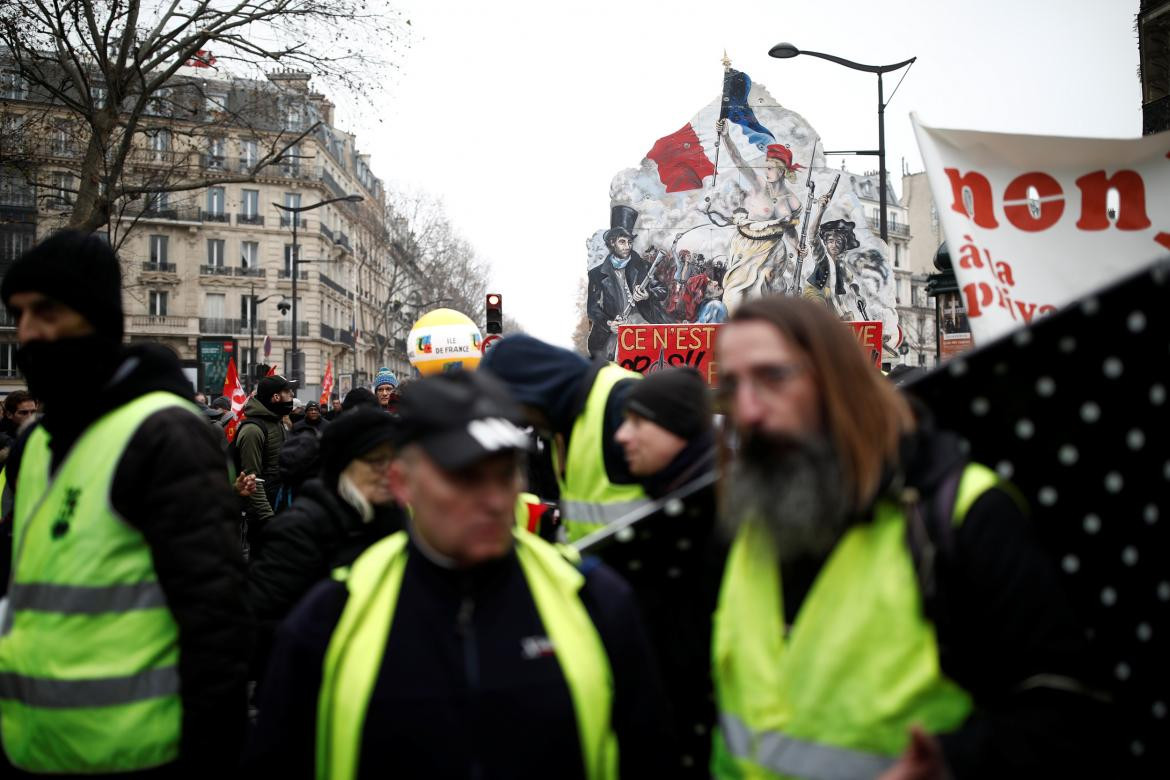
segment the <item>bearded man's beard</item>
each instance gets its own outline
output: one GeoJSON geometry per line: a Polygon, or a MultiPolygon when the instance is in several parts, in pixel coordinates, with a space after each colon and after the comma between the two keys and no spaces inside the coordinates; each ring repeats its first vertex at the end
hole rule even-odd
{"type": "Polygon", "coordinates": [[[791,436],[754,432],[743,437],[736,459],[729,470],[723,493],[723,525],[732,535],[743,522],[760,522],[774,540],[781,563],[825,558],[853,522],[841,468],[834,448],[826,438],[798,439],[791,436]]]}

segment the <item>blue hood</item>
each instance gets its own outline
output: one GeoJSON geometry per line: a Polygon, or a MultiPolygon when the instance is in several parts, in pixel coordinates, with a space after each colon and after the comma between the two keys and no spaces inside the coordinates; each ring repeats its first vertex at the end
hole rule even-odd
{"type": "Polygon", "coordinates": [[[544,410],[556,432],[569,433],[577,412],[578,390],[592,367],[587,359],[569,350],[554,346],[527,335],[517,334],[502,339],[486,354],[479,369],[489,371],[505,383],[513,397],[518,403],[544,410]]]}

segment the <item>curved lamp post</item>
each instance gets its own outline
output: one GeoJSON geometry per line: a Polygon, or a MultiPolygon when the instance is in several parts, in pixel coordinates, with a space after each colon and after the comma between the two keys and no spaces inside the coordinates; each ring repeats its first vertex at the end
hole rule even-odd
{"type": "Polygon", "coordinates": [[[297,240],[297,232],[300,213],[318,208],[337,202],[359,202],[365,199],[360,195],[353,194],[345,196],[332,198],[305,206],[292,207],[273,202],[272,205],[282,211],[292,213],[292,253],[290,275],[292,280],[291,297],[291,333],[291,345],[292,359],[294,364],[292,368],[293,380],[298,383],[298,390],[303,384],[303,377],[299,376],[302,368],[297,346],[297,289],[299,257],[299,250],[297,240]]]}
{"type": "Polygon", "coordinates": [[[825,152],[831,154],[875,155],[879,157],[879,173],[880,209],[879,222],[880,234],[883,241],[888,241],[887,212],[887,188],[885,158],[884,119],[884,111],[888,103],[884,98],[882,75],[911,65],[916,61],[916,57],[897,63],[886,65],[867,65],[854,62],[834,55],[799,49],[790,43],[782,42],[769,49],[769,56],[782,59],[792,58],[802,54],[827,60],[855,70],[877,74],[878,80],[878,150],[854,150],[842,152],[825,152]]]}

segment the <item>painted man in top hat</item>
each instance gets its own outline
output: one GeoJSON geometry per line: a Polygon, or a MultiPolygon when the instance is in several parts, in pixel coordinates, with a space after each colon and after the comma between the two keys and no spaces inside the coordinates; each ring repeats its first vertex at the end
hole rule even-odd
{"type": "Polygon", "coordinates": [[[603,356],[612,359],[615,351],[618,320],[632,301],[635,307],[629,316],[630,320],[658,323],[671,321],[662,308],[668,289],[654,281],[643,291],[637,289],[649,272],[649,264],[633,248],[634,228],[638,215],[636,210],[626,205],[616,205],[611,210],[611,228],[602,235],[609,252],[605,260],[588,273],[587,314],[592,323],[588,343],[591,357],[603,356]]]}

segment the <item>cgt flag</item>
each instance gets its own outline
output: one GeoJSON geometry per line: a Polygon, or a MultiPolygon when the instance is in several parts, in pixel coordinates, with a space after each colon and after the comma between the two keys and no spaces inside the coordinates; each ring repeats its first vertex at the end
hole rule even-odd
{"type": "Polygon", "coordinates": [[[717,142],[716,120],[727,120],[741,132],[731,134],[731,142],[746,146],[750,157],[776,142],[774,135],[759,122],[748,102],[748,96],[752,88],[752,81],[746,73],[727,68],[724,77],[723,93],[720,100],[707,106],[679,130],[656,141],[646,157],[656,163],[659,178],[668,193],[702,188],[706,177],[714,175],[716,171],[713,155],[717,142]]]}
{"type": "Polygon", "coordinates": [[[327,364],[326,370],[323,378],[321,395],[318,403],[324,407],[328,405],[334,382],[331,359],[327,364]]]}
{"type": "Polygon", "coordinates": [[[235,418],[225,429],[229,443],[233,440],[239,422],[243,416],[243,410],[247,397],[240,381],[235,363],[234,358],[230,356],[222,394],[231,400],[231,410],[235,418]]]}

